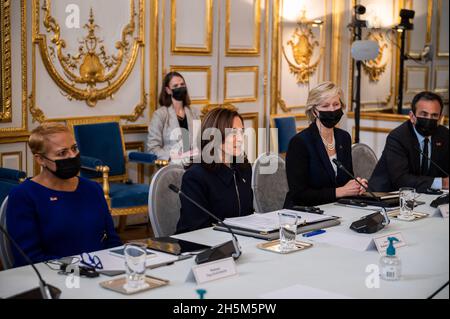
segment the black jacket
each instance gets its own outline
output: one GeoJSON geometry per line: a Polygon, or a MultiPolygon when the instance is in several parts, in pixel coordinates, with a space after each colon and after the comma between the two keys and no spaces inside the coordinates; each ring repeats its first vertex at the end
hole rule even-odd
{"type": "MultiPolygon", "coordinates": [[[[216,170],[212,171],[205,168],[200,164],[193,164],[183,175],[181,190],[184,193],[222,220],[229,217],[234,217],[248,215],[253,213],[253,193],[251,187],[251,181],[252,171],[250,163],[243,168],[242,165],[233,165],[231,168],[221,164],[216,170]]],[[[177,233],[191,231],[212,226],[216,221],[189,201],[180,195],[181,205],[180,218],[177,225],[177,233]]]]}
{"type": "MultiPolygon", "coordinates": [[[[446,177],[431,162],[427,176],[421,176],[420,169],[420,148],[418,140],[413,128],[413,124],[408,120],[389,133],[382,155],[369,181],[369,187],[375,191],[395,191],[402,187],[413,187],[419,192],[423,192],[431,186],[435,177],[446,177]]],[[[431,138],[432,145],[431,150],[431,159],[447,172],[449,169],[449,129],[443,126],[439,126],[436,132],[431,138]]]]}
{"type": "MultiPolygon", "coordinates": [[[[316,124],[312,123],[309,127],[296,135],[291,139],[286,156],[286,171],[289,188],[289,192],[286,196],[284,207],[289,208],[295,205],[306,205],[310,206],[319,205],[336,201],[336,188],[344,185],[351,179],[339,168],[336,176],[321,138],[316,124]]],[[[334,134],[337,158],[344,166],[348,170],[353,173],[351,153],[351,137],[347,132],[338,128],[334,128],[334,134]]]]}

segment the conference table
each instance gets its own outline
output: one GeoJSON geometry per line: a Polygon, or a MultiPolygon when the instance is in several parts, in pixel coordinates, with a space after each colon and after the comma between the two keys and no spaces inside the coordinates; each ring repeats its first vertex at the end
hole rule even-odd
{"type": "MultiPolygon", "coordinates": [[[[320,242],[311,237],[312,248],[288,254],[279,254],[263,250],[256,246],[265,240],[249,237],[237,236],[242,249],[242,255],[236,262],[238,275],[198,285],[194,282],[186,280],[191,269],[195,264],[194,258],[186,259],[167,266],[147,270],[146,274],[171,281],[168,285],[132,295],[125,295],[101,287],[98,283],[112,279],[102,275],[96,278],[80,278],[78,287],[67,287],[66,282],[67,276],[59,274],[42,263],[36,265],[46,282],[61,289],[61,298],[95,298],[198,299],[197,289],[201,288],[206,290],[205,299],[307,298],[428,298],[449,281],[449,220],[440,216],[438,210],[428,205],[436,196],[421,194],[418,199],[427,203],[416,207],[414,211],[431,214],[428,217],[410,222],[392,219],[389,225],[375,234],[358,234],[349,229],[349,225],[354,221],[372,212],[366,209],[330,204],[320,206],[327,214],[341,217],[341,224],[327,229],[327,233],[338,233],[353,236],[363,236],[376,237],[400,232],[407,245],[397,249],[397,254],[402,263],[402,278],[398,281],[377,281],[373,275],[381,255],[377,250],[371,249],[363,251],[329,242],[320,242]]],[[[37,287],[38,278],[30,266],[0,271],[0,299],[37,287]]],[[[208,228],[174,236],[183,239],[209,245],[216,245],[230,240],[230,234],[208,228]]],[[[449,298],[448,284],[434,298],[449,298]]],[[[107,251],[98,252],[98,256],[107,256],[107,251]]],[[[305,240],[299,233],[297,240],[305,240]]]]}

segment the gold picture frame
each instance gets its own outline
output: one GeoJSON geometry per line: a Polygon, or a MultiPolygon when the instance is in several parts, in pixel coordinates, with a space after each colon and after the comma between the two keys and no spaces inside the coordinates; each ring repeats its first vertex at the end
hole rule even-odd
{"type": "Polygon", "coordinates": [[[11,22],[11,5],[10,0],[0,0],[0,20],[1,24],[0,33],[0,45],[2,53],[0,59],[0,99],[1,103],[0,108],[0,122],[12,122],[11,97],[11,22]]]}

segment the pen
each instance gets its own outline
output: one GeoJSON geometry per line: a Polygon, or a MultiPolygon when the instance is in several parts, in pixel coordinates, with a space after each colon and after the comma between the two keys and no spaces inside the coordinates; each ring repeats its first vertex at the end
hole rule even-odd
{"type": "Polygon", "coordinates": [[[305,233],[301,236],[305,237],[309,237],[321,234],[327,232],[324,230],[314,230],[316,231],[307,232],[309,233],[305,233]]]}

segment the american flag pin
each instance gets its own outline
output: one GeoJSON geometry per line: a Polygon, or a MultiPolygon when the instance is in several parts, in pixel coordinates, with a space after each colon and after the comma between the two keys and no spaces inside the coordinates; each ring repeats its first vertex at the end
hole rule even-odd
{"type": "Polygon", "coordinates": [[[59,199],[56,197],[50,197],[50,201],[56,201],[59,199]]]}

